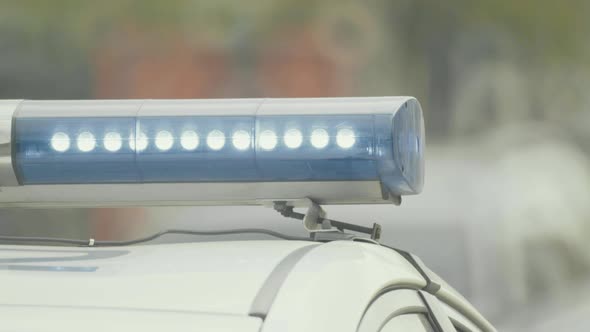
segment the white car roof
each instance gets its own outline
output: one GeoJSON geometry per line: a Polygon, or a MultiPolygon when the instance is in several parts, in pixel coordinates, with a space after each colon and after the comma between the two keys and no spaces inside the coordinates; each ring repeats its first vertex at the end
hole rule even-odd
{"type": "Polygon", "coordinates": [[[0,246],[0,289],[4,303],[28,305],[112,307],[135,309],[204,312],[247,315],[255,296],[277,264],[292,251],[311,244],[306,242],[286,241],[253,241],[249,242],[216,242],[146,245],[121,247],[81,248],[38,246],[0,246]]]}
{"type": "MultiPolygon", "coordinates": [[[[395,287],[424,288],[427,284],[423,274],[404,257],[394,250],[374,244],[349,241],[336,241],[323,244],[304,241],[234,241],[104,247],[0,246],[0,306],[11,310],[10,319],[16,325],[12,325],[2,316],[4,326],[23,327],[21,318],[33,315],[32,311],[43,313],[48,319],[58,317],[66,318],[75,312],[84,312],[87,321],[98,316],[102,320],[113,315],[113,319],[122,312],[133,312],[134,321],[150,322],[139,317],[159,313],[177,322],[184,315],[200,326],[214,324],[218,330],[258,331],[264,319],[263,331],[325,331],[328,323],[330,330],[346,330],[358,323],[367,305],[383,290],[395,287]],[[324,313],[312,319],[293,319],[293,317],[305,317],[319,311],[324,313]]],[[[443,287],[439,292],[443,300],[486,329],[489,325],[470,304],[442,282],[443,287]]],[[[45,324],[45,331],[52,330],[45,324]]],[[[150,327],[159,325],[155,321],[150,327]]]]}

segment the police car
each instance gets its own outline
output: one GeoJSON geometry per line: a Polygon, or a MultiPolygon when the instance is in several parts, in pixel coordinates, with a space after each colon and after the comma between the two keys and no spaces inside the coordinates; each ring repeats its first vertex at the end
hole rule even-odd
{"type": "Polygon", "coordinates": [[[321,206],[329,204],[401,204],[401,197],[421,192],[424,174],[423,156],[424,132],[420,104],[412,97],[362,98],[186,100],[0,101],[0,207],[61,207],[187,205],[261,205],[277,210],[277,218],[298,218],[310,236],[302,238],[263,229],[246,228],[222,231],[170,230],[141,239],[120,242],[71,239],[2,236],[0,248],[0,331],[160,331],[164,330],[241,331],[494,331],[493,327],[469,303],[411,253],[379,244],[380,226],[365,227],[328,218],[321,206]],[[167,233],[207,235],[259,233],[278,238],[270,241],[234,241],[158,244],[149,241],[167,233]]]}

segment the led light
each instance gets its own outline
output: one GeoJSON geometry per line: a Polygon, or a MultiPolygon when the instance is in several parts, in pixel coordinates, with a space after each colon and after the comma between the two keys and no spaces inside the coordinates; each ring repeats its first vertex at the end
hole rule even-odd
{"type": "Polygon", "coordinates": [[[249,148],[251,143],[251,139],[250,135],[247,131],[243,130],[239,130],[235,132],[234,132],[232,140],[234,147],[239,150],[245,150],[249,148]]]}
{"type": "Polygon", "coordinates": [[[134,134],[130,134],[129,139],[129,148],[134,151],[135,151],[136,147],[136,141],[135,136],[134,134]]]}
{"type": "Polygon", "coordinates": [[[348,149],[355,145],[356,139],[354,131],[348,128],[344,128],[337,131],[336,141],[338,145],[338,146],[344,149],[348,149]]]}
{"type": "Polygon", "coordinates": [[[134,151],[135,151],[136,144],[134,143],[136,143],[135,136],[134,134],[130,134],[129,139],[129,148],[134,151]]]}
{"type": "Polygon", "coordinates": [[[103,144],[105,149],[111,152],[115,152],[121,149],[122,145],[122,138],[120,134],[116,132],[109,132],[104,136],[104,140],[103,144]]]}
{"type": "Polygon", "coordinates": [[[173,146],[174,142],[174,138],[170,132],[168,131],[161,131],[157,133],[155,140],[155,144],[158,149],[162,151],[167,151],[173,146]]]}
{"type": "Polygon", "coordinates": [[[287,147],[293,149],[299,148],[301,146],[303,139],[302,132],[297,129],[288,129],[284,136],[284,142],[287,147]]]}
{"type": "Polygon", "coordinates": [[[137,151],[142,151],[146,149],[148,145],[148,139],[145,133],[141,132],[140,133],[137,139],[136,139],[134,134],[129,135],[129,146],[131,150],[136,150],[137,147],[137,151]]]}
{"type": "Polygon", "coordinates": [[[96,140],[93,134],[87,131],[86,131],[79,134],[77,140],[77,146],[80,151],[85,152],[89,152],[93,150],[95,148],[96,144],[96,140]]]}
{"type": "Polygon", "coordinates": [[[212,130],[207,136],[207,144],[210,149],[215,150],[215,151],[220,150],[224,147],[225,143],[225,137],[224,133],[218,130],[212,130]]]}
{"type": "Polygon", "coordinates": [[[259,144],[262,149],[267,150],[271,150],[275,148],[278,140],[275,132],[270,130],[264,130],[260,135],[259,140],[260,138],[260,142],[259,144]]]}
{"type": "Polygon", "coordinates": [[[146,134],[142,132],[140,132],[136,141],[136,146],[138,151],[142,151],[146,149],[149,143],[148,138],[146,134]]]}
{"type": "Polygon", "coordinates": [[[68,150],[70,146],[70,140],[69,136],[65,133],[61,132],[57,132],[52,136],[51,141],[51,147],[56,151],[60,152],[64,152],[68,150]]]}
{"type": "Polygon", "coordinates": [[[329,137],[328,132],[324,129],[314,129],[311,135],[311,143],[314,147],[318,149],[322,149],[326,147],[328,145],[329,141],[329,137]]]}
{"type": "Polygon", "coordinates": [[[182,133],[180,142],[183,149],[191,151],[196,149],[198,147],[199,143],[199,137],[197,133],[195,131],[191,130],[187,130],[182,133]]]}

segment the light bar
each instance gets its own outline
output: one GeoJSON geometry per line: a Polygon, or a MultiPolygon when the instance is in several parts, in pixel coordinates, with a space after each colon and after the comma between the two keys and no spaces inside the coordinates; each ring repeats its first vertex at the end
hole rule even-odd
{"type": "Polygon", "coordinates": [[[0,192],[0,202],[25,203],[29,201],[66,202],[79,200],[80,190],[88,193],[111,190],[114,196],[108,202],[208,202],[212,199],[220,203],[251,202],[270,199],[299,198],[312,195],[318,190],[292,190],[296,188],[327,186],[316,199],[325,203],[381,202],[397,196],[419,193],[422,188],[424,171],[423,160],[424,131],[421,108],[416,100],[410,97],[374,97],[366,98],[244,99],[207,100],[160,100],[0,101],[0,137],[7,145],[0,161],[0,185],[22,188],[0,192]],[[232,196],[231,188],[243,188],[247,183],[251,192],[232,196]],[[185,188],[188,192],[177,197],[166,188],[185,188]],[[367,194],[367,189],[360,183],[370,183],[379,193],[367,194]],[[329,192],[330,185],[339,190],[345,188],[349,193],[329,192]],[[119,197],[116,190],[128,193],[133,197],[119,197]],[[214,188],[221,188],[218,197],[210,197],[216,192],[214,188]],[[155,188],[161,192],[145,192],[155,188]],[[337,188],[336,183],[346,184],[337,188]]]}

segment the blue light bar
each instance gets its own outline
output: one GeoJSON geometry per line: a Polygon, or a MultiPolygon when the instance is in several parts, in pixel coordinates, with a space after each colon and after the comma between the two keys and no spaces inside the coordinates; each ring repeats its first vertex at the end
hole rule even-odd
{"type": "Polygon", "coordinates": [[[22,101],[14,114],[12,129],[12,148],[14,169],[19,185],[135,183],[158,183],[334,181],[379,181],[388,192],[397,195],[417,194],[422,190],[424,169],[423,161],[424,130],[421,110],[417,101],[410,97],[380,97],[373,98],[198,100],[58,101],[22,101]]]}

